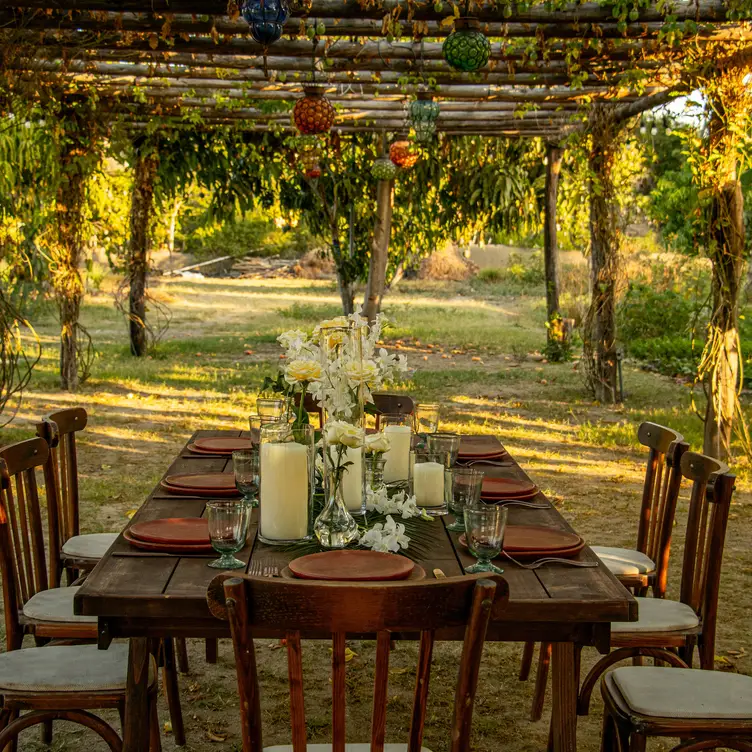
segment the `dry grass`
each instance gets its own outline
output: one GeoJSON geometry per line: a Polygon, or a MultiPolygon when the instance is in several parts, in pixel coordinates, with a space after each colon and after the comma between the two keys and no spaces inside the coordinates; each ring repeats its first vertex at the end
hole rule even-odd
{"type": "MultiPolygon", "coordinates": [[[[676,426],[697,447],[700,423],[689,414],[686,388],[662,377],[626,369],[628,400],[624,406],[607,410],[589,402],[573,365],[554,366],[525,360],[524,354],[543,346],[542,305],[538,299],[501,297],[480,300],[459,294],[464,288],[426,282],[388,298],[387,310],[398,320],[394,335],[417,371],[406,388],[419,398],[443,401],[445,428],[497,433],[572,524],[592,543],[633,545],[644,456],[633,443],[637,424],[646,418],[676,426]]],[[[261,380],[276,368],[276,333],[292,326],[305,326],[337,309],[337,295],[331,284],[248,280],[162,281],[154,290],[171,306],[175,317],[169,337],[155,357],[137,362],[126,353],[123,328],[105,295],[87,302],[85,319],[101,352],[92,378],[79,395],[63,394],[56,388],[54,322],[40,327],[46,338],[45,359],[15,423],[0,434],[2,444],[31,435],[33,421],[46,411],[82,403],[90,413],[90,425],[79,443],[84,530],[121,529],[128,513],[141,502],[190,432],[198,428],[243,427],[261,380]]],[[[474,747],[481,752],[503,749],[526,752],[545,749],[547,718],[535,725],[527,720],[533,684],[517,682],[520,645],[487,645],[476,713],[474,747]]],[[[722,586],[717,654],[719,668],[752,674],[749,639],[752,506],[745,465],[731,513],[722,586]],[[739,658],[728,652],[745,648],[748,655],[739,658]]],[[[201,641],[190,643],[191,674],[181,680],[189,750],[239,749],[237,697],[230,644],[222,643],[218,666],[205,665],[201,641]]],[[[285,655],[274,642],[258,643],[264,694],[265,743],[289,743],[285,655]]],[[[458,645],[444,644],[437,649],[425,744],[436,751],[446,750],[458,645]]],[[[348,665],[349,698],[348,725],[350,740],[368,739],[374,648],[372,643],[352,643],[355,656],[348,665]]],[[[305,669],[310,741],[326,741],[329,721],[329,655],[325,644],[306,645],[305,669]]],[[[390,683],[388,740],[405,740],[415,654],[414,645],[400,644],[394,654],[390,683]]],[[[61,726],[53,747],[58,750],[101,749],[88,733],[61,726]]],[[[600,707],[597,701],[590,718],[580,719],[578,748],[584,752],[598,750],[600,707]]],[[[679,506],[670,593],[676,595],[687,498],[679,506]]],[[[22,751],[41,749],[35,730],[22,736],[22,751]]],[[[164,733],[165,750],[174,748],[170,733],[164,733]]],[[[669,749],[657,742],[651,749],[669,749]]]]}

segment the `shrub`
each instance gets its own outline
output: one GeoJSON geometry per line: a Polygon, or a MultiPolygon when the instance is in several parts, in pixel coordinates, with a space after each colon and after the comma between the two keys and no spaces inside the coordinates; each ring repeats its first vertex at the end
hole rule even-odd
{"type": "Polygon", "coordinates": [[[646,284],[631,283],[618,308],[618,330],[620,338],[630,349],[633,340],[672,337],[680,335],[688,335],[692,322],[694,311],[694,305],[686,296],[673,290],[657,291],[646,284]]]}
{"type": "Polygon", "coordinates": [[[703,344],[699,342],[693,350],[691,339],[687,333],[683,335],[669,335],[652,338],[640,338],[629,341],[628,353],[633,357],[646,363],[659,372],[671,376],[693,376],[696,371],[703,344]]]}
{"type": "Polygon", "coordinates": [[[476,276],[477,280],[482,282],[493,283],[501,282],[504,278],[504,273],[502,269],[490,267],[479,270],[476,276]]]}

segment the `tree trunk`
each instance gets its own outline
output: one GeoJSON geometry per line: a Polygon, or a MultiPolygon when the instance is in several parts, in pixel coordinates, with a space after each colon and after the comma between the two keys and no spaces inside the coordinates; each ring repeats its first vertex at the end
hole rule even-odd
{"type": "Polygon", "coordinates": [[[181,198],[174,199],[171,211],[167,234],[167,246],[169,254],[174,253],[175,247],[175,239],[178,216],[183,203],[181,198]]]}
{"type": "Polygon", "coordinates": [[[723,102],[715,102],[709,126],[710,155],[719,154],[726,157],[717,161],[719,187],[712,199],[709,223],[708,249],[712,264],[712,284],[713,312],[708,327],[708,340],[704,354],[705,389],[707,398],[704,437],[704,453],[717,458],[727,458],[730,451],[734,418],[737,407],[740,366],[738,323],[738,301],[744,268],[745,233],[742,189],[737,174],[737,158],[732,146],[727,146],[722,141],[734,132],[729,127],[735,113],[727,113],[723,102]]]}
{"type": "Polygon", "coordinates": [[[130,287],[129,292],[129,328],[131,353],[136,356],[144,356],[147,350],[146,306],[146,283],[150,245],[150,226],[153,204],[154,180],[158,163],[158,156],[152,150],[137,155],[135,166],[130,217],[130,229],[129,254],[127,263],[130,287]]]}
{"type": "Polygon", "coordinates": [[[377,187],[377,209],[376,220],[371,248],[371,254],[363,314],[370,322],[374,321],[380,310],[386,282],[386,275],[391,229],[394,181],[379,180],[377,187]]]}
{"type": "Polygon", "coordinates": [[[591,279],[591,303],[583,329],[584,343],[584,363],[588,385],[596,399],[603,403],[614,403],[618,401],[615,307],[615,299],[621,240],[611,170],[616,149],[617,126],[611,109],[595,106],[590,119],[590,131],[592,135],[592,147],[589,157],[591,176],[590,191],[591,279]]]}
{"type": "Polygon", "coordinates": [[[544,228],[544,253],[547,317],[548,326],[547,331],[547,337],[550,343],[559,342],[565,337],[565,331],[559,322],[560,315],[559,306],[559,266],[557,240],[557,199],[559,178],[563,154],[563,150],[556,145],[549,143],[546,147],[546,157],[545,211],[544,228]]]}

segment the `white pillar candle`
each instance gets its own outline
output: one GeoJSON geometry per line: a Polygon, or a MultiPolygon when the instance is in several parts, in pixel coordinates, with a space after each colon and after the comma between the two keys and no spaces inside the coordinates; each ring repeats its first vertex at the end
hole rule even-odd
{"type": "Polygon", "coordinates": [[[413,471],[413,489],[417,505],[421,507],[436,507],[443,506],[445,502],[444,491],[445,467],[441,463],[433,462],[423,462],[414,464],[413,471]]]}
{"type": "Polygon", "coordinates": [[[398,481],[407,481],[409,477],[409,468],[412,433],[410,426],[402,425],[387,425],[383,431],[390,441],[390,449],[383,454],[385,461],[383,480],[387,483],[398,481]]]}
{"type": "Polygon", "coordinates": [[[345,468],[342,477],[342,488],[344,501],[348,510],[352,512],[361,510],[363,497],[363,477],[362,448],[348,448],[343,456],[343,463],[351,462],[352,464],[345,468]]]}
{"type": "Polygon", "coordinates": [[[272,540],[296,540],[308,536],[309,486],[308,448],[301,444],[290,442],[283,443],[262,443],[260,453],[260,490],[259,494],[260,516],[260,532],[263,537],[272,540]]]}

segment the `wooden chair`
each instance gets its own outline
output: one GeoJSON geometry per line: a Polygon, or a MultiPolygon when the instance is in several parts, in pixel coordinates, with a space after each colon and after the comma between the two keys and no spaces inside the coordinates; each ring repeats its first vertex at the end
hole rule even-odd
{"type": "Polygon", "coordinates": [[[673,748],[671,752],[694,752],[719,748],[752,752],[752,676],[694,669],[643,667],[620,667],[606,675],[601,684],[604,706],[602,752],[645,752],[648,737],[680,737],[684,740],[673,748]]]}
{"type": "Polygon", "coordinates": [[[376,634],[377,640],[370,750],[384,751],[391,632],[421,633],[416,684],[407,752],[421,752],[435,629],[465,627],[465,636],[455,695],[454,718],[451,737],[451,752],[469,752],[469,737],[480,662],[488,623],[502,612],[509,597],[506,582],[498,576],[470,576],[418,583],[324,583],[222,575],[212,581],[207,596],[211,611],[220,618],[229,619],[235,653],[241,712],[243,752],[262,752],[260,695],[252,630],[274,629],[286,632],[292,735],[292,747],[276,749],[306,752],[306,730],[302,668],[301,633],[332,634],[332,752],[344,752],[356,745],[345,745],[345,651],[347,634],[376,634]]]}
{"type": "MultiPolygon", "coordinates": [[[[638,429],[638,439],[649,451],[643,490],[636,549],[593,546],[592,549],[609,569],[625,585],[642,597],[650,587],[655,598],[663,598],[666,590],[671,541],[677,503],[682,481],[681,459],[690,446],[679,433],[654,423],[643,422],[638,429]]],[[[541,643],[531,717],[535,721],[541,718],[544,704],[551,650],[551,643],[541,643]]],[[[535,643],[526,643],[520,673],[520,680],[528,679],[535,643]]]]}
{"type": "Polygon", "coordinates": [[[118,533],[80,534],[78,468],[76,445],[76,433],[86,427],[88,419],[85,409],[78,407],[51,413],[35,426],[37,435],[46,441],[50,449],[44,475],[53,481],[56,489],[57,510],[56,521],[56,546],[61,555],[56,558],[50,557],[50,580],[53,587],[61,583],[63,568],[67,571],[69,584],[75,580],[78,570],[88,571],[92,569],[116,540],[118,533]]]}
{"type": "Polygon", "coordinates": [[[578,701],[578,714],[588,715],[591,694],[596,683],[605,671],[620,661],[641,656],[649,656],[679,668],[691,668],[695,646],[699,651],[700,668],[713,670],[719,584],[728,515],[736,477],[718,460],[693,452],[685,452],[681,462],[681,474],[692,482],[679,600],[637,597],[639,618],[637,622],[612,623],[611,628],[611,647],[615,649],[596,663],[582,683],[578,701]]]}
{"type": "MultiPolygon", "coordinates": [[[[50,476],[49,447],[44,438],[33,438],[0,449],[1,473],[4,479],[0,500],[6,516],[5,527],[7,534],[0,542],[4,564],[8,569],[8,575],[3,574],[3,593],[7,651],[21,649],[25,635],[32,635],[38,647],[51,640],[80,641],[95,641],[98,633],[97,617],[75,615],[72,602],[80,587],[51,587],[46,560],[42,514],[36,473],[44,468],[49,534],[50,557],[57,557],[57,485],[50,476]]],[[[176,742],[184,744],[184,731],[172,642],[166,639],[162,645],[164,664],[164,680],[176,742]]]]}
{"type": "Polygon", "coordinates": [[[397,394],[375,393],[373,395],[374,406],[378,412],[375,417],[376,423],[376,430],[380,429],[380,416],[387,414],[411,415],[414,411],[414,400],[410,397],[406,395],[397,394]]]}
{"type": "MultiPolygon", "coordinates": [[[[127,645],[112,645],[108,651],[99,651],[95,645],[68,645],[20,649],[24,628],[34,629],[34,635],[65,636],[59,623],[46,624],[19,616],[19,606],[34,599],[29,593],[45,593],[46,579],[39,515],[39,500],[32,466],[14,478],[19,504],[14,503],[11,477],[5,459],[0,458],[0,574],[2,581],[8,648],[8,652],[0,654],[0,749],[14,748],[17,735],[24,729],[37,724],[49,725],[56,719],[72,721],[92,729],[116,752],[123,746],[117,734],[106,722],[86,711],[92,709],[117,708],[123,717],[128,660],[127,645]],[[20,716],[20,711],[31,711],[20,716]]],[[[149,722],[152,752],[160,750],[159,726],[156,711],[156,684],[152,677],[149,722]]],[[[40,439],[34,439],[38,453],[43,455],[47,445],[40,439]]]]}

